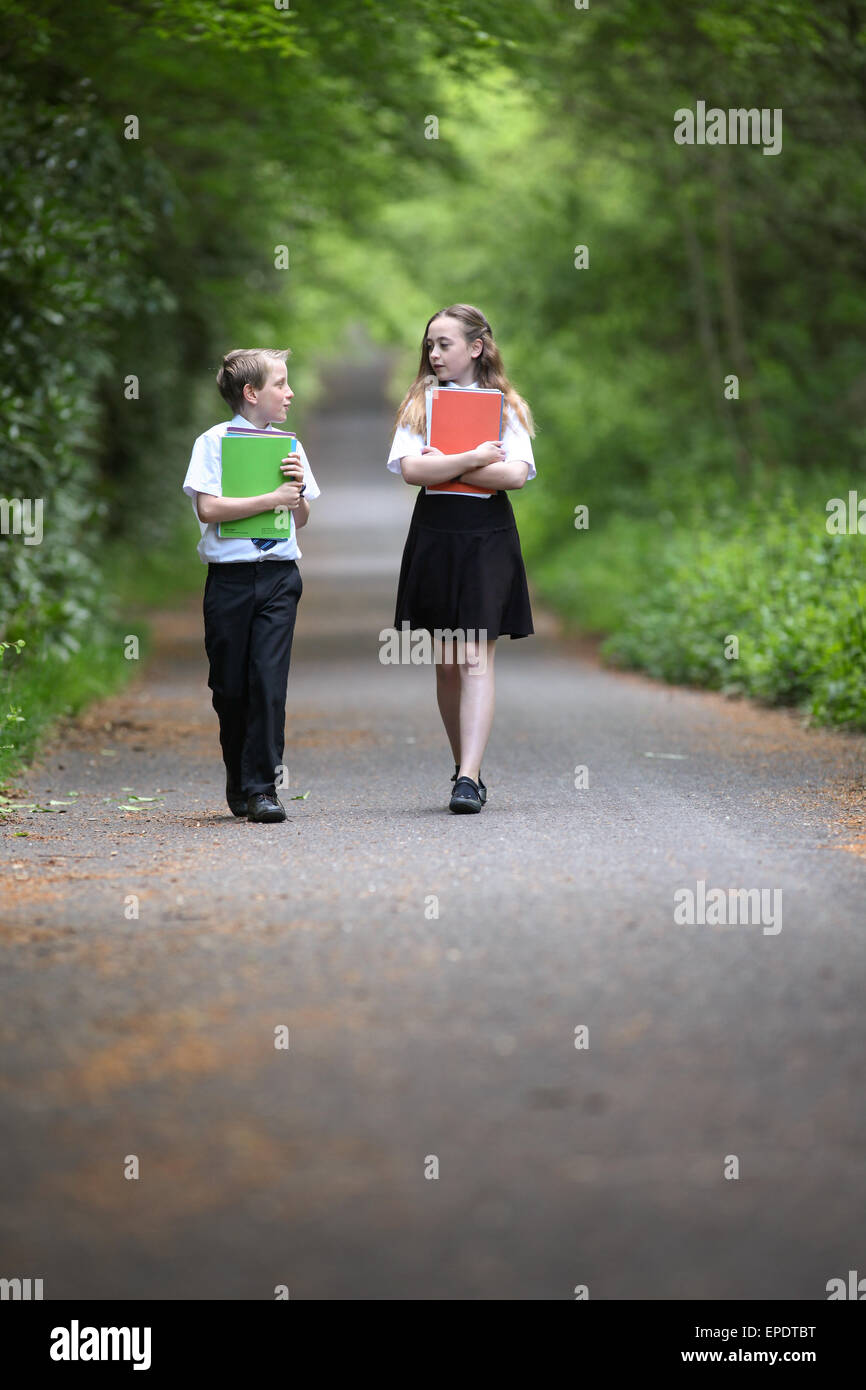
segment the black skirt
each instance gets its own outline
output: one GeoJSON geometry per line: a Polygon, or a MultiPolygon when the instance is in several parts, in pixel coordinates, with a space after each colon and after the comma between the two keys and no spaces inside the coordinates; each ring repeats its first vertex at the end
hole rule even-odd
{"type": "Polygon", "coordinates": [[[465,494],[428,493],[420,488],[403,553],[396,605],[395,628],[407,622],[411,629],[485,631],[488,641],[505,635],[518,639],[534,633],[526,575],[515,519],[506,490],[484,499],[465,494]]]}

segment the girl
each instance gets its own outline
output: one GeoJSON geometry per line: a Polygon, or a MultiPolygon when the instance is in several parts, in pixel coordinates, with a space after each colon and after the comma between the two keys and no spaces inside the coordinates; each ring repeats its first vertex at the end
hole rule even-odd
{"type": "Polygon", "coordinates": [[[395,627],[408,622],[410,629],[459,631],[464,638],[462,660],[456,659],[453,640],[439,646],[443,660],[436,662],[437,702],[455,761],[450,811],[457,813],[480,813],[488,792],[479,774],[494,714],[494,656],[497,637],[521,638],[534,632],[523,558],[508,492],[537,475],[530,440],[534,427],[530,409],[509,383],[487,318],[475,307],[459,303],[439,311],[428,322],[423,336],[418,374],[399,407],[388,468],[420,488],[404,550],[396,602],[395,627]],[[425,445],[427,386],[439,384],[461,389],[494,388],[503,392],[505,425],[502,440],[481,441],[466,453],[446,455],[425,445]],[[426,486],[456,480],[489,490],[489,496],[427,491],[426,486]]]}

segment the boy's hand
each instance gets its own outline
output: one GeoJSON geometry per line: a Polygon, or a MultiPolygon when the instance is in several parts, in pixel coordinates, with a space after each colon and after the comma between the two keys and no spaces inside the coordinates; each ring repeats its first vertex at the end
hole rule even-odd
{"type": "Polygon", "coordinates": [[[303,500],[300,495],[300,484],[295,482],[286,482],[279,487],[271,494],[273,507],[285,506],[291,511],[297,510],[303,500]]]}
{"type": "Polygon", "coordinates": [[[297,510],[301,502],[300,491],[304,481],[304,467],[302,461],[295,455],[290,455],[282,460],[280,467],[285,480],[273,493],[275,506],[285,506],[291,511],[297,510]]]}
{"type": "Polygon", "coordinates": [[[303,464],[297,454],[292,454],[282,460],[280,467],[286,482],[296,482],[301,486],[304,481],[304,469],[303,464]]]}

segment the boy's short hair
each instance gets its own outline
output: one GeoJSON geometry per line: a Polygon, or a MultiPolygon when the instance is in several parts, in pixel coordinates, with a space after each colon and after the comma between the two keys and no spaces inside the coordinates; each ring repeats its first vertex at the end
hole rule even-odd
{"type": "Polygon", "coordinates": [[[259,391],[266,385],[270,361],[277,360],[285,362],[291,350],[261,349],[237,349],[227,353],[217,374],[216,382],[221,395],[237,414],[245,401],[244,386],[249,384],[259,391]]]}

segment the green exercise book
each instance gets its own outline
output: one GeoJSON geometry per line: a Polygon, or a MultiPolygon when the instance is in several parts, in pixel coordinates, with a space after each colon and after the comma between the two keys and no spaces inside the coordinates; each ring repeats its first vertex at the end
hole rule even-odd
{"type": "MultiPolygon", "coordinates": [[[[227,432],[221,440],[222,495],[226,497],[251,497],[273,491],[286,480],[279,466],[285,456],[297,452],[297,438],[293,435],[268,431],[251,433],[227,432]]],[[[218,523],[219,538],[248,538],[288,540],[295,534],[292,512],[270,509],[250,517],[218,523]]]]}

